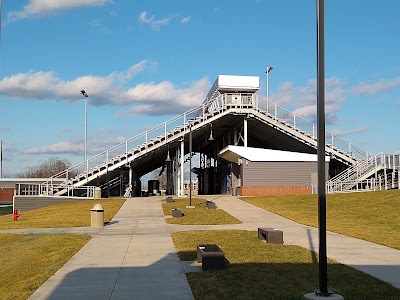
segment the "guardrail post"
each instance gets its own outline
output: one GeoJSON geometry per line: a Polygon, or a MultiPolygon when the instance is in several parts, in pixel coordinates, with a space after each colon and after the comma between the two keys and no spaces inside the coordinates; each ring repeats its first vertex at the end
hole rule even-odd
{"type": "Polygon", "coordinates": [[[312,136],[314,140],[315,138],[315,124],[312,124],[312,136]]]}
{"type": "Polygon", "coordinates": [[[128,164],[128,141],[126,141],[125,144],[125,152],[126,160],[126,164],[128,164]]]}
{"type": "Polygon", "coordinates": [[[185,112],[183,116],[184,120],[183,125],[184,131],[184,135],[186,132],[186,117],[187,119],[186,114],[185,112]]]}
{"type": "Polygon", "coordinates": [[[275,119],[275,123],[277,120],[277,106],[275,103],[274,109],[275,119]]]}
{"type": "Polygon", "coordinates": [[[86,182],[88,182],[88,172],[89,164],[89,160],[86,160],[86,182]]]}
{"type": "Polygon", "coordinates": [[[333,150],[334,144],[334,136],[332,132],[331,135],[331,146],[333,150]]]}
{"type": "Polygon", "coordinates": [[[165,137],[165,144],[167,141],[167,124],[165,121],[164,125],[165,137]]]}
{"type": "Polygon", "coordinates": [[[146,151],[147,153],[148,143],[148,131],[146,129],[145,135],[145,139],[146,151]]]}
{"type": "Polygon", "coordinates": [[[296,127],[296,116],[297,115],[293,114],[293,125],[295,129],[296,127]]]}

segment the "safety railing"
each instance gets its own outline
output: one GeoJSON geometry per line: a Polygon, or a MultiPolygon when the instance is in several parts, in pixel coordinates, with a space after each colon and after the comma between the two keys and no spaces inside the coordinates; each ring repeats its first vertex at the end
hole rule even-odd
{"type": "MultiPolygon", "coordinates": [[[[303,118],[298,116],[283,108],[257,95],[258,108],[277,122],[282,122],[286,125],[295,129],[302,133],[306,134],[313,139],[317,140],[317,125],[303,118]]],[[[352,157],[358,160],[363,159],[371,155],[369,152],[355,145],[328,131],[325,131],[325,144],[329,147],[347,154],[352,157]]]]}
{"type": "MultiPolygon", "coordinates": [[[[249,93],[229,93],[222,94],[169,120],[138,135],[108,149],[66,170],[59,173],[48,179],[45,184],[53,186],[53,181],[56,177],[65,179],[64,186],[68,186],[72,184],[71,179],[77,178],[85,183],[89,182],[88,176],[91,171],[109,168],[110,162],[115,163],[128,163],[128,159],[138,153],[146,153],[149,148],[156,145],[162,145],[167,143],[174,138],[175,133],[186,133],[189,129],[189,125],[196,120],[203,122],[210,114],[215,115],[231,109],[255,109],[278,121],[316,140],[317,129],[316,125],[298,116],[271,102],[267,101],[258,95],[249,93]]],[[[368,152],[326,131],[327,140],[327,144],[331,147],[338,149],[352,157],[360,159],[369,156],[368,152]]]]}
{"type": "Polygon", "coordinates": [[[368,178],[364,177],[371,175],[370,173],[379,169],[396,170],[400,169],[400,154],[386,154],[380,153],[373,157],[369,157],[348,168],[341,173],[331,179],[327,183],[327,191],[330,193],[338,192],[342,192],[346,190],[353,190],[356,185],[357,189],[357,184],[363,182],[368,178]]]}
{"type": "Polygon", "coordinates": [[[57,197],[57,192],[61,186],[67,192],[62,196],[73,197],[77,197],[90,199],[94,199],[94,192],[95,186],[83,186],[79,187],[69,186],[65,185],[65,186],[57,184],[58,185],[52,185],[47,183],[45,184],[16,184],[15,192],[15,196],[52,196],[57,197]]]}

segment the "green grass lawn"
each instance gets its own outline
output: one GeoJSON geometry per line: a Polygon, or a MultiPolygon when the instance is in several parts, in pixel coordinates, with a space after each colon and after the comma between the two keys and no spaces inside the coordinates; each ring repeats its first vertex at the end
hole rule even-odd
{"type": "MultiPolygon", "coordinates": [[[[230,264],[225,270],[212,270],[199,273],[190,273],[186,274],[195,298],[199,300],[241,299],[245,300],[254,299],[303,299],[304,294],[314,291],[318,286],[318,265],[315,253],[303,248],[295,246],[267,244],[257,239],[257,232],[230,230],[224,231],[194,231],[173,233],[172,235],[176,249],[181,260],[196,260],[196,245],[204,243],[214,243],[220,246],[230,264]]],[[[369,275],[333,261],[329,259],[328,271],[329,281],[328,288],[344,296],[345,299],[358,300],[374,299],[391,300],[399,299],[400,290],[369,275]]]]}
{"type": "MultiPolygon", "coordinates": [[[[351,193],[327,195],[327,230],[373,242],[397,249],[400,249],[400,190],[392,190],[390,191],[384,191],[357,193],[351,193]]],[[[306,225],[318,227],[318,202],[317,195],[304,195],[290,196],[287,195],[283,196],[270,196],[246,198],[242,198],[242,200],[287,218],[306,225]]]]}
{"type": "Polygon", "coordinates": [[[243,223],[226,212],[222,210],[218,209],[207,209],[206,204],[207,199],[192,198],[192,206],[195,206],[195,208],[186,208],[189,204],[189,199],[184,199],[174,198],[175,202],[173,203],[166,203],[165,200],[162,204],[164,215],[168,216],[172,214],[172,208],[180,208],[184,214],[184,217],[180,218],[176,218],[166,219],[166,222],[170,224],[193,225],[209,225],[232,224],[238,224],[243,223]]]}
{"type": "Polygon", "coordinates": [[[125,199],[98,199],[94,200],[86,200],[62,203],[20,213],[20,217],[18,221],[13,221],[13,215],[0,216],[0,229],[34,228],[48,228],[71,227],[79,227],[90,226],[91,220],[91,208],[97,203],[101,203],[104,209],[104,218],[105,222],[109,222],[120,208],[125,201],[125,199]]]}
{"type": "Polygon", "coordinates": [[[0,299],[9,300],[22,300],[26,299],[64,264],[83,246],[89,241],[91,237],[87,235],[74,235],[70,234],[50,235],[38,235],[30,234],[26,235],[8,234],[0,234],[0,299]]]}

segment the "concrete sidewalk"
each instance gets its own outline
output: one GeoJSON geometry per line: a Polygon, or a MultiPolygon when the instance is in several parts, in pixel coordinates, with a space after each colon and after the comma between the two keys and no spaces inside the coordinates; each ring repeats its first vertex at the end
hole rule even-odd
{"type": "MultiPolygon", "coordinates": [[[[398,250],[362,240],[330,232],[327,232],[328,257],[369,274],[384,281],[391,283],[395,288],[400,288],[400,250],[398,250]]],[[[231,197],[220,197],[215,200],[219,209],[224,210],[233,216],[241,220],[244,224],[235,227],[246,229],[255,230],[259,227],[271,227],[283,230],[285,244],[298,245],[318,252],[319,244],[318,229],[297,223],[255,206],[243,201],[237,200],[231,197]]]]}
{"type": "Polygon", "coordinates": [[[162,212],[160,198],[148,198],[132,198],[127,200],[113,219],[112,224],[105,227],[59,270],[36,291],[29,299],[118,299],[194,299],[180,260],[176,254],[170,234],[166,227],[164,216],[162,212]]]}
{"type": "MultiPolygon", "coordinates": [[[[170,236],[171,232],[190,230],[211,230],[232,229],[256,231],[258,227],[273,227],[284,231],[285,244],[298,245],[318,252],[318,230],[289,220],[230,196],[220,196],[215,199],[217,206],[243,222],[243,224],[217,225],[180,225],[166,224],[162,211],[160,197],[132,198],[126,201],[109,225],[103,229],[87,228],[28,229],[24,230],[0,230],[0,232],[27,233],[85,233],[94,235],[93,239],[87,244],[53,276],[36,291],[29,299],[172,299],[194,299],[186,278],[182,264],[177,256],[170,236]]],[[[328,257],[367,273],[400,288],[400,251],[380,245],[334,233],[327,232],[328,257]]]]}

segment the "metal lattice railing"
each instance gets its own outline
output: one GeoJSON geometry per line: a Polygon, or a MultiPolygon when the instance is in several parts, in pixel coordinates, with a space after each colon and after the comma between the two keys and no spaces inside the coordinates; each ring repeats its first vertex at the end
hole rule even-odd
{"type": "Polygon", "coordinates": [[[330,193],[351,191],[358,190],[360,186],[370,186],[369,190],[374,190],[378,189],[377,186],[381,187],[387,184],[389,179],[392,180],[389,184],[398,184],[398,177],[395,183],[395,176],[391,174],[388,176],[382,178],[381,175],[376,174],[381,170],[393,170],[395,174],[400,168],[400,155],[396,154],[386,154],[380,153],[373,157],[369,157],[348,168],[341,173],[331,179],[327,183],[327,192],[330,193]],[[374,175],[374,178],[370,179],[367,178],[374,175]]]}
{"type": "MultiPolygon", "coordinates": [[[[128,162],[138,156],[147,152],[157,146],[164,145],[170,141],[172,141],[177,134],[187,133],[189,129],[189,124],[205,122],[210,116],[215,116],[232,109],[236,110],[249,109],[253,109],[271,118],[276,122],[279,122],[291,129],[295,129],[298,133],[316,140],[317,126],[310,122],[255,94],[243,93],[230,93],[226,94],[222,94],[167,121],[119,144],[112,147],[64,171],[57,174],[50,178],[42,185],[49,189],[42,192],[48,195],[50,190],[52,194],[58,194],[53,192],[56,189],[65,191],[66,186],[76,185],[78,181],[86,185],[89,181],[89,176],[98,170],[105,169],[115,165],[121,165],[128,162]],[[61,186],[53,183],[55,178],[61,178],[65,180],[61,186]]],[[[326,132],[327,142],[327,146],[331,147],[335,151],[339,151],[354,159],[363,159],[369,156],[368,152],[349,142],[329,132],[326,132]]]]}

